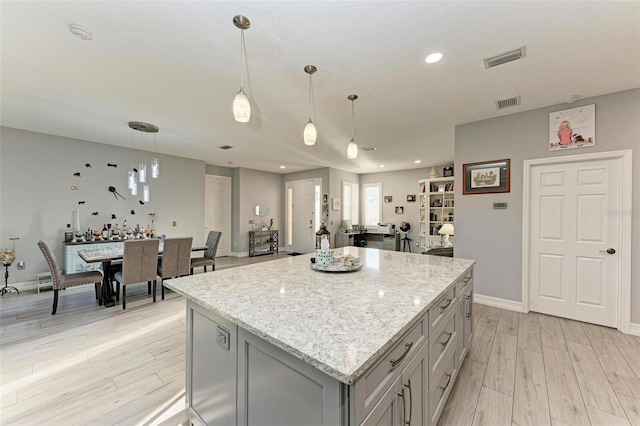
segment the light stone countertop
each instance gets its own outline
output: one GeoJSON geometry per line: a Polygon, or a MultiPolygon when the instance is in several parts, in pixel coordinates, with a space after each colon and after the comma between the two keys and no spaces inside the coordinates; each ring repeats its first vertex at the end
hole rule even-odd
{"type": "Polygon", "coordinates": [[[476,263],[472,260],[352,247],[343,247],[336,251],[358,257],[365,264],[358,272],[330,273],[311,270],[310,263],[311,254],[297,256],[164,281],[165,286],[245,329],[340,381],[347,384],[353,383],[409,329],[453,283],[476,263]]]}

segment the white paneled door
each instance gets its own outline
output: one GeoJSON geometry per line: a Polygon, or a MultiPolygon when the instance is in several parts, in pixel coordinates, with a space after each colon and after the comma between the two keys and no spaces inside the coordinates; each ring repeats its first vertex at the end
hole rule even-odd
{"type": "Polygon", "coordinates": [[[203,242],[205,242],[208,235],[209,231],[218,231],[222,232],[217,252],[217,257],[230,255],[231,245],[230,246],[231,237],[231,178],[222,176],[205,175],[205,238],[203,242]]]}
{"type": "Polygon", "coordinates": [[[320,189],[322,184],[320,178],[311,180],[288,182],[286,183],[287,203],[287,228],[286,247],[287,251],[303,253],[308,253],[313,251],[315,247],[315,233],[319,226],[319,211],[320,207],[319,203],[320,189]]]}
{"type": "Polygon", "coordinates": [[[536,165],[531,168],[530,189],[529,266],[530,310],[557,316],[614,327],[618,327],[619,294],[620,206],[621,167],[617,159],[599,159],[586,161],[536,165]]]}

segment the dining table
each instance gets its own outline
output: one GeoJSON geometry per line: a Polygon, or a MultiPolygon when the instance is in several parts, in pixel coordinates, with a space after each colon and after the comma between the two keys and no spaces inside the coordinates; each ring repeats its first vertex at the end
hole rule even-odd
{"type": "MultiPolygon", "coordinates": [[[[115,305],[115,292],[111,284],[109,271],[113,261],[122,260],[124,256],[124,240],[122,244],[112,245],[102,248],[89,249],[79,250],[77,253],[82,260],[90,264],[99,262],[102,264],[103,278],[102,289],[99,301],[99,304],[104,304],[105,307],[111,307],[115,305]]],[[[192,252],[208,250],[206,245],[192,245],[192,252]]],[[[161,241],[159,245],[158,258],[162,257],[164,243],[161,241]]]]}

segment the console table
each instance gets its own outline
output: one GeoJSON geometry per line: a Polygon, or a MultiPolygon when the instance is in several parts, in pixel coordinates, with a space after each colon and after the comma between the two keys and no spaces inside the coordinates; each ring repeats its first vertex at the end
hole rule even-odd
{"type": "MultiPolygon", "coordinates": [[[[373,231],[373,232],[366,232],[367,244],[367,248],[375,248],[385,250],[400,251],[400,240],[401,242],[400,234],[394,233],[382,233],[373,231]]],[[[354,239],[361,234],[359,233],[352,233],[338,232],[335,236],[335,246],[336,248],[348,246],[354,246],[354,239]]]]}
{"type": "Polygon", "coordinates": [[[249,257],[255,257],[256,255],[271,254],[278,254],[278,230],[261,230],[257,231],[249,231],[249,257]]]}

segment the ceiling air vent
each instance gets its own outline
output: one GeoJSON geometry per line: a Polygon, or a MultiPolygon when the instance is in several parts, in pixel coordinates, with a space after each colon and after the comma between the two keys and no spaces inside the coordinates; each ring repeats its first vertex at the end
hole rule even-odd
{"type": "Polygon", "coordinates": [[[510,107],[520,105],[521,103],[520,96],[510,98],[496,101],[496,105],[498,110],[499,110],[510,107]]]}
{"type": "Polygon", "coordinates": [[[363,151],[376,151],[377,149],[376,147],[372,146],[367,146],[369,147],[364,147],[360,149],[363,151]]]}
{"type": "Polygon", "coordinates": [[[523,58],[526,56],[526,46],[523,46],[520,48],[487,58],[484,59],[485,68],[490,68],[509,62],[523,58]]]}
{"type": "Polygon", "coordinates": [[[233,146],[225,145],[223,146],[218,147],[223,150],[228,150],[232,148],[233,148],[233,146]]]}

